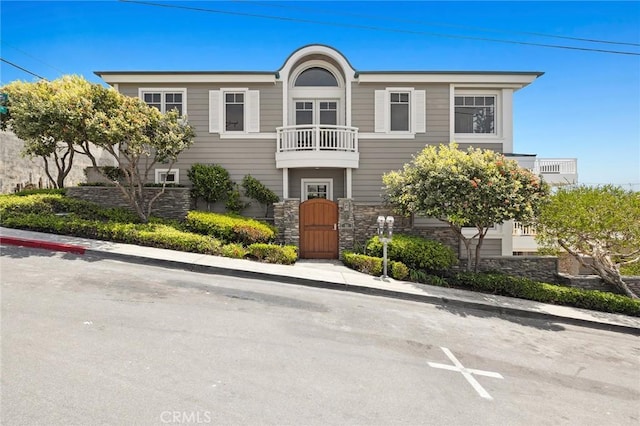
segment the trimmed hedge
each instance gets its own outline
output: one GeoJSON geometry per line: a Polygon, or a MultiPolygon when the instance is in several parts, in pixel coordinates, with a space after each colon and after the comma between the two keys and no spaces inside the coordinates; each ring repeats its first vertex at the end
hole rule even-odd
{"type": "MultiPolygon", "coordinates": [[[[381,276],[383,272],[383,258],[376,257],[344,251],[342,255],[342,259],[344,264],[349,267],[360,272],[375,276],[381,276]]],[[[388,265],[388,274],[393,278],[399,280],[405,279],[409,274],[409,268],[401,262],[394,261],[390,261],[388,265]]]]}
{"type": "Polygon", "coordinates": [[[450,284],[456,287],[500,295],[514,297],[543,302],[613,313],[618,313],[635,316],[640,316],[640,301],[621,295],[593,290],[587,290],[537,282],[524,278],[498,274],[484,274],[461,272],[448,278],[450,284]]]}
{"type": "Polygon", "coordinates": [[[54,195],[65,195],[67,189],[63,188],[43,188],[41,189],[28,189],[17,192],[13,195],[21,196],[25,196],[41,194],[54,195]]]}
{"type": "MultiPolygon", "coordinates": [[[[266,244],[253,244],[246,249],[238,240],[224,246],[221,240],[212,236],[189,232],[183,229],[181,224],[176,221],[153,219],[148,223],[131,223],[137,218],[125,209],[104,209],[93,203],[59,196],[43,194],[24,197],[13,195],[0,196],[0,226],[90,238],[162,248],[238,258],[243,258],[249,255],[264,262],[291,264],[297,259],[297,247],[266,244]]],[[[230,234],[239,238],[243,241],[274,235],[273,229],[257,221],[239,218],[232,218],[235,225],[230,234]]]]}
{"type": "Polygon", "coordinates": [[[259,243],[255,243],[247,246],[248,255],[253,257],[260,261],[269,263],[288,264],[292,264],[296,262],[298,255],[296,246],[282,246],[270,244],[259,243]]]}
{"type": "MultiPolygon", "coordinates": [[[[457,256],[451,248],[435,241],[415,236],[400,234],[395,234],[392,240],[388,244],[388,258],[391,260],[400,261],[412,269],[423,269],[429,271],[438,271],[447,270],[457,263],[457,256]]],[[[381,257],[383,253],[383,246],[377,235],[367,240],[366,250],[369,255],[377,257],[381,257]]]]}
{"type": "Polygon", "coordinates": [[[23,214],[75,214],[77,217],[89,220],[96,220],[120,222],[139,222],[138,216],[127,209],[119,208],[103,208],[96,204],[91,202],[67,197],[59,194],[48,194],[36,194],[28,196],[6,195],[0,197],[0,217],[4,217],[8,215],[23,214]]]}
{"type": "Polygon", "coordinates": [[[189,211],[185,220],[185,226],[190,230],[205,235],[210,235],[220,239],[226,242],[239,242],[247,245],[255,243],[265,243],[273,241],[276,236],[276,232],[273,227],[263,222],[234,215],[197,211],[189,211]]]}

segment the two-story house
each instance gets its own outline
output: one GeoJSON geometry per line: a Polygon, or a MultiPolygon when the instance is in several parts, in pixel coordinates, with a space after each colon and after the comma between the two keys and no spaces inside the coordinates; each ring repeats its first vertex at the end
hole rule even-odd
{"type": "MultiPolygon", "coordinates": [[[[197,136],[194,145],[180,156],[174,170],[156,169],[155,180],[188,184],[187,171],[193,163],[218,163],[228,170],[233,180],[238,182],[249,173],[278,194],[283,201],[275,207],[275,219],[284,242],[298,244],[302,258],[337,258],[340,250],[360,244],[375,233],[377,215],[389,213],[382,205],[382,173],[400,168],[427,144],[442,144],[455,140],[463,149],[471,145],[513,154],[513,94],[540,76],[541,72],[518,72],[370,71],[356,70],[342,53],[326,45],[307,45],[293,52],[278,71],[266,72],[96,72],[102,79],[125,95],[136,96],[163,111],[178,108],[195,128],[197,136]]],[[[457,247],[459,243],[439,221],[414,218],[396,218],[396,230],[437,237],[457,247]]],[[[487,254],[512,255],[512,226],[497,226],[484,245],[487,254]]],[[[519,157],[523,161],[536,162],[535,157],[519,157]]],[[[257,206],[248,215],[259,215],[257,206]]]]}

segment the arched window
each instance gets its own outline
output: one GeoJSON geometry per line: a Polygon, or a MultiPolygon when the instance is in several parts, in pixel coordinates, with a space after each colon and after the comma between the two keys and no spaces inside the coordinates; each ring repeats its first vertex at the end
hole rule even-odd
{"type": "Polygon", "coordinates": [[[308,87],[312,86],[319,87],[338,87],[338,81],[334,75],[326,69],[317,67],[312,67],[302,72],[297,78],[295,82],[295,87],[308,87]]]}

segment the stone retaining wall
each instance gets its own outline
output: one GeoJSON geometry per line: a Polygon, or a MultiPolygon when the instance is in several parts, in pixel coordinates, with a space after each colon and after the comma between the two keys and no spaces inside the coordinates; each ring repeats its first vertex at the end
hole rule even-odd
{"type": "MultiPolygon", "coordinates": [[[[624,293],[615,287],[605,283],[598,275],[577,275],[579,276],[565,274],[558,274],[558,280],[560,284],[576,288],[595,290],[622,294],[624,293]]],[[[623,280],[636,295],[640,295],[640,276],[628,277],[623,277],[623,280]]]]}
{"type": "MultiPolygon", "coordinates": [[[[557,273],[558,263],[558,258],[553,256],[504,256],[502,257],[490,256],[480,258],[480,264],[477,268],[481,271],[498,271],[506,274],[528,278],[537,281],[552,283],[558,283],[557,273]]],[[[460,261],[458,268],[462,270],[466,267],[466,258],[460,261]]]]}
{"type": "MultiPolygon", "coordinates": [[[[155,201],[152,211],[152,215],[164,218],[183,220],[190,209],[192,204],[189,188],[165,188],[165,192],[159,199],[155,201]]],[[[92,186],[81,186],[79,187],[70,187],[66,189],[67,196],[81,199],[97,203],[105,207],[120,207],[133,210],[126,201],[120,189],[116,187],[92,186]]],[[[156,188],[150,187],[143,190],[150,197],[155,196],[162,188],[156,188]]]]}

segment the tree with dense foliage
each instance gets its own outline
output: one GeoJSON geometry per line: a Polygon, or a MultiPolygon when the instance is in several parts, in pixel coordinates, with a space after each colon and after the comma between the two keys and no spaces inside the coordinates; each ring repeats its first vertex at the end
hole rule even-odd
{"type": "Polygon", "coordinates": [[[621,278],[620,267],[640,262],[640,192],[626,191],[619,187],[607,185],[599,187],[578,186],[571,188],[560,188],[551,198],[549,203],[543,207],[539,215],[537,240],[541,244],[551,248],[562,248],[574,257],[584,266],[592,270],[607,283],[616,287],[632,298],[639,298],[621,278]]]}
{"type": "Polygon", "coordinates": [[[398,214],[413,214],[425,217],[432,217],[446,222],[464,244],[467,256],[467,269],[478,268],[484,239],[489,229],[508,220],[514,220],[527,223],[533,220],[549,193],[549,188],[540,178],[527,169],[520,167],[516,161],[507,159],[501,154],[494,151],[470,148],[464,152],[454,143],[448,145],[428,146],[401,170],[388,172],[383,177],[386,200],[398,214]],[[468,238],[462,230],[466,227],[475,228],[474,236],[468,238]],[[472,261],[472,245],[476,239],[475,255],[472,261]]]}
{"type": "Polygon", "coordinates": [[[9,129],[26,142],[26,155],[43,157],[47,169],[47,175],[57,187],[62,187],[72,165],[74,154],[82,154],[88,156],[94,166],[100,172],[93,150],[96,146],[102,148],[113,157],[118,167],[122,172],[123,179],[113,181],[133,209],[144,222],[148,221],[153,203],[164,193],[164,187],[153,196],[147,196],[143,188],[156,164],[163,163],[163,167],[170,170],[177,158],[178,154],[191,145],[194,135],[192,127],[174,111],[163,114],[136,98],[127,97],[110,88],[91,83],[78,76],[65,76],[51,82],[43,80],[34,83],[14,82],[2,88],[9,96],[10,115],[3,122],[3,128],[9,129]],[[48,170],[50,158],[54,160],[58,170],[56,179],[48,170]]]}
{"type": "MultiPolygon", "coordinates": [[[[153,204],[165,192],[166,182],[163,180],[161,189],[151,196],[144,189],[145,183],[149,182],[149,175],[159,163],[170,172],[180,153],[192,145],[195,133],[184,117],[180,117],[176,109],[163,114],[155,108],[149,106],[140,99],[125,96],[112,89],[107,89],[97,85],[93,85],[99,100],[100,108],[95,110],[93,118],[88,124],[88,136],[91,143],[103,149],[113,157],[124,176],[122,180],[114,182],[130,205],[144,223],[150,219],[153,204]]],[[[95,158],[91,157],[93,164],[97,167],[95,158]]]]}
{"type": "Polygon", "coordinates": [[[90,91],[92,85],[82,78],[75,76],[66,76],[53,81],[42,80],[32,83],[16,81],[1,88],[2,93],[8,93],[9,113],[2,119],[2,129],[11,131],[26,143],[22,154],[31,157],[39,157],[43,160],[45,172],[52,185],[57,188],[63,188],[65,179],[73,167],[75,153],[86,154],[86,138],[79,138],[78,126],[82,127],[85,122],[91,118],[92,111],[90,91]]]}
{"type": "Polygon", "coordinates": [[[196,163],[191,166],[187,173],[187,175],[192,184],[191,195],[196,201],[201,198],[207,203],[207,210],[210,210],[211,205],[219,201],[225,200],[233,190],[233,183],[227,170],[219,164],[202,164],[196,163]]]}
{"type": "Polygon", "coordinates": [[[279,201],[279,197],[271,190],[263,184],[257,179],[250,175],[245,175],[241,183],[247,197],[254,199],[264,207],[265,207],[265,217],[268,217],[270,206],[279,201]]]}

